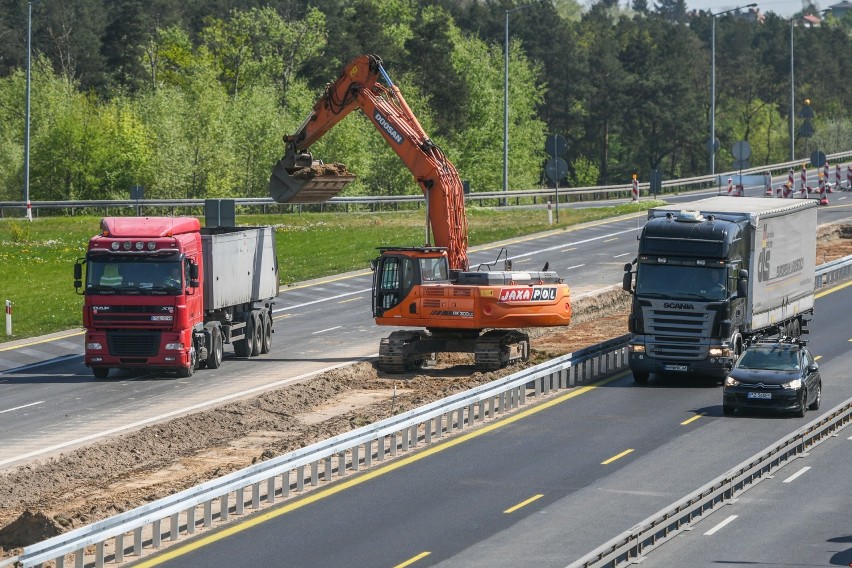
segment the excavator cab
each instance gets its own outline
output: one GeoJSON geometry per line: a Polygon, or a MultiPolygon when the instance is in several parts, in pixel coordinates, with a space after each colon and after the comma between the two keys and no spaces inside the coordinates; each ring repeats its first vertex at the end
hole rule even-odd
{"type": "MultiPolygon", "coordinates": [[[[441,247],[420,247],[414,248],[400,247],[380,248],[381,255],[370,264],[374,272],[373,281],[373,316],[378,317],[384,316],[385,312],[403,304],[414,288],[422,284],[450,284],[450,272],[446,249],[441,247]]],[[[407,310],[402,308],[410,317],[416,315],[416,298],[412,298],[407,310]]]]}

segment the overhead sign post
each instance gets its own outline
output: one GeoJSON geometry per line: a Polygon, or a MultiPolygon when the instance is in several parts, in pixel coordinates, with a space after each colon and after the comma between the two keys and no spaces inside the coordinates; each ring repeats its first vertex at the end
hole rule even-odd
{"type": "Polygon", "coordinates": [[[545,143],[545,149],[548,155],[552,157],[545,165],[545,171],[546,175],[555,185],[555,199],[556,221],[559,222],[559,193],[558,195],[559,182],[567,173],[567,163],[559,156],[567,150],[567,142],[565,138],[558,134],[554,134],[547,137],[545,143]]]}

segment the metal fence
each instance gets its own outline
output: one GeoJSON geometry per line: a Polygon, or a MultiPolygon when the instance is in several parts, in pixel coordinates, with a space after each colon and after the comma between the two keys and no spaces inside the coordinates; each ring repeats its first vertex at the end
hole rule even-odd
{"type": "MultiPolygon", "coordinates": [[[[203,211],[205,198],[196,199],[82,200],[31,201],[33,212],[61,210],[73,214],[82,211],[97,210],[109,215],[109,211],[140,214],[143,210],[165,209],[173,213],[177,211],[203,211]]],[[[385,205],[419,205],[424,201],[422,194],[392,196],[336,196],[321,205],[278,204],[268,197],[234,198],[238,207],[265,212],[296,211],[328,208],[339,210],[352,206],[374,208],[385,205]]],[[[801,167],[803,160],[798,160],[730,172],[662,181],[663,194],[717,187],[718,178],[736,175],[759,174],[767,172],[771,174],[787,173],[789,169],[801,167]]],[[[481,204],[496,205],[507,198],[517,200],[524,198],[543,203],[549,199],[555,201],[558,194],[554,188],[483,192],[473,192],[465,196],[466,202],[477,202],[481,204]]],[[[558,189],[559,201],[586,199],[594,201],[618,198],[629,198],[631,194],[631,183],[626,184],[558,189]]],[[[0,218],[11,212],[26,212],[26,203],[22,201],[0,201],[0,218]]],[[[827,158],[831,163],[852,158],[852,151],[831,154],[827,158]]],[[[640,194],[648,195],[650,184],[645,182],[638,184],[640,194]]]]}
{"type": "MultiPolygon", "coordinates": [[[[21,556],[7,561],[24,567],[39,566],[51,560],[60,568],[69,560],[76,566],[103,566],[106,562],[123,563],[126,556],[140,557],[146,549],[156,551],[165,541],[173,542],[228,520],[231,514],[242,515],[247,509],[256,511],[344,477],[413,449],[434,443],[445,437],[498,418],[559,391],[594,381],[627,368],[628,334],[560,357],[492,382],[252,466],[115,516],[26,547],[21,556]]],[[[839,282],[842,274],[849,278],[852,255],[817,268],[817,289],[827,282],[839,282]]],[[[605,553],[607,558],[634,542],[636,537],[631,534],[605,553]]],[[[733,483],[740,483],[740,473],[725,482],[725,491],[733,483]]],[[[694,504],[706,502],[706,498],[689,500],[694,504]]],[[[714,496],[723,489],[712,489],[714,496]]],[[[651,528],[642,528],[643,536],[651,528]]]]}

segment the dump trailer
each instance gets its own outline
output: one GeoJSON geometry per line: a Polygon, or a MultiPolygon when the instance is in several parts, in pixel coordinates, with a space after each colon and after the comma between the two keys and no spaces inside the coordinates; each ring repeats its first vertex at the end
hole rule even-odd
{"type": "Polygon", "coordinates": [[[86,330],[84,361],[97,378],[107,378],[110,369],[154,369],[176,371],[179,376],[190,377],[197,368],[217,368],[222,364],[224,344],[231,344],[237,357],[251,357],[270,351],[272,330],[272,305],[280,289],[273,227],[201,227],[199,220],[191,217],[106,217],[101,222],[101,232],[90,239],[86,256],[76,261],[74,268],[75,287],[83,296],[83,325],[86,330]]]}
{"type": "Polygon", "coordinates": [[[745,346],[755,338],[774,335],[797,337],[806,332],[807,321],[813,312],[818,200],[782,200],[763,198],[734,198],[721,196],[682,204],[664,206],[649,210],[648,219],[639,237],[638,257],[625,266],[623,288],[634,295],[628,323],[632,338],[629,345],[629,365],[638,384],[646,383],[651,373],[659,375],[698,375],[723,378],[745,346]]]}

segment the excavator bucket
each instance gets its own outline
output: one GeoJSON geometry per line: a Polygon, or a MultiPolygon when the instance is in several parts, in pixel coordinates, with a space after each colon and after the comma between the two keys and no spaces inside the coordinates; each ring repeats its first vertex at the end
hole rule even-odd
{"type": "Polygon", "coordinates": [[[347,184],[354,180],[355,176],[348,172],[343,164],[336,163],[330,164],[324,164],[318,161],[312,161],[309,166],[301,166],[285,156],[274,167],[269,184],[270,195],[277,203],[322,203],[339,194],[347,184]]]}

